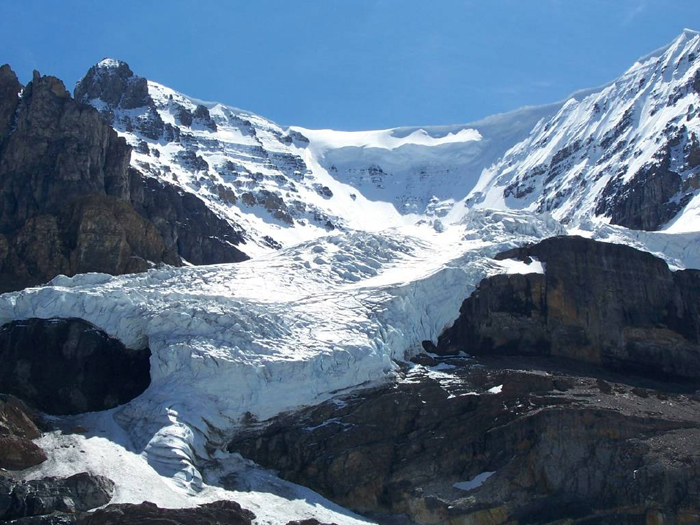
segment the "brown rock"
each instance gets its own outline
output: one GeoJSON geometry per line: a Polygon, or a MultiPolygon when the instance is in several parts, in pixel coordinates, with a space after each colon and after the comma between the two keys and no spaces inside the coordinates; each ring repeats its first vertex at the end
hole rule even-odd
{"type": "Polygon", "coordinates": [[[0,435],[0,468],[11,470],[22,470],[40,464],[48,458],[41,448],[28,439],[17,436],[0,435]]]}
{"type": "Polygon", "coordinates": [[[527,261],[534,257],[546,264],[545,274],[499,275],[483,280],[477,289],[462,305],[459,319],[439,337],[438,353],[454,353],[462,350],[470,354],[551,355],[658,377],[700,378],[700,272],[693,270],[671,272],[664,261],[644,252],[625,246],[599,242],[578,237],[555,237],[531,246],[499,254],[497,258],[516,258],[527,261]]]}
{"type": "Polygon", "coordinates": [[[38,419],[34,412],[22,402],[13,396],[0,395],[0,468],[12,470],[22,470],[41,463],[46,460],[46,454],[31,440],[40,437],[41,432],[36,423],[38,419]]]}
{"type": "Polygon", "coordinates": [[[565,367],[553,366],[549,360],[503,358],[476,362],[452,360],[451,379],[443,384],[413,369],[410,381],[358,392],[337,403],[332,401],[247,428],[227,448],[279,472],[282,477],[309,487],[353,510],[370,513],[381,523],[382,517],[395,516],[423,524],[546,523],[643,523],[648,511],[659,511],[669,523],[682,523],[681,516],[692,515],[700,493],[700,456],[695,445],[700,435],[700,412],[698,402],[680,394],[668,393],[669,403],[652,396],[642,400],[630,395],[631,386],[616,381],[626,379],[620,375],[597,376],[595,366],[583,374],[571,363],[565,367]],[[490,476],[467,491],[452,486],[490,472],[490,476]],[[602,380],[615,386],[608,391],[598,389],[602,380]],[[571,385],[565,392],[556,387],[561,382],[571,385]],[[503,385],[499,392],[492,391],[493,385],[503,385]]]}
{"type": "Polygon", "coordinates": [[[220,501],[193,508],[173,509],[160,508],[151,502],[144,502],[140,504],[114,504],[90,513],[81,514],[76,522],[80,525],[115,525],[120,524],[141,525],[163,523],[174,525],[199,525],[204,524],[219,525],[250,525],[255,516],[252,512],[241,508],[238,503],[231,501],[220,501]]]}
{"type": "Polygon", "coordinates": [[[69,276],[90,271],[117,274],[140,272],[159,262],[179,265],[179,259],[173,251],[166,248],[165,243],[157,229],[137,213],[129,203],[113,197],[92,196],[77,199],[62,208],[57,215],[40,215],[27,220],[22,228],[13,234],[0,237],[0,292],[8,291],[43,283],[55,276],[61,274],[69,276]]]}

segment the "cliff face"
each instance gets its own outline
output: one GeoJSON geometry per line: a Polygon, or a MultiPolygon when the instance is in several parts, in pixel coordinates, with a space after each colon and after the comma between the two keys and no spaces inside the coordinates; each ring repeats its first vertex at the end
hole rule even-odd
{"type": "Polygon", "coordinates": [[[552,365],[551,359],[534,358],[466,359],[457,357],[438,360],[424,359],[397,382],[378,388],[366,390],[257,425],[253,422],[229,443],[229,449],[279,472],[282,477],[310,487],[338,503],[384,522],[392,515],[397,523],[496,525],[516,524],[583,524],[696,523],[700,458],[693,444],[700,436],[699,399],[690,392],[680,393],[672,383],[637,382],[621,374],[602,373],[598,367],[552,365]]]}
{"type": "Polygon", "coordinates": [[[168,247],[155,227],[136,212],[130,204],[130,180],[128,168],[131,149],[92,108],[74,101],[60,80],[35,72],[32,81],[23,89],[11,69],[3,65],[0,73],[0,293],[42,283],[59,274],[71,275],[91,271],[119,274],[142,271],[156,263],[181,264],[176,251],[168,247]]]}
{"type": "MultiPolygon", "coordinates": [[[[181,265],[181,257],[194,264],[237,262],[248,258],[236,245],[244,241],[241,233],[215,214],[198,198],[144,176],[129,166],[131,149],[93,107],[75,101],[58,78],[36,74],[24,89],[8,65],[0,67],[0,293],[43,283],[60,274],[71,276],[82,272],[129,273],[144,271],[158,263],[181,265]]],[[[140,94],[139,86],[110,87],[128,101],[140,94]]]]}
{"type": "Polygon", "coordinates": [[[693,270],[671,272],[664,261],[649,254],[626,246],[603,243],[577,237],[559,237],[546,240],[534,245],[502,253],[497,259],[540,260],[545,266],[545,274],[501,275],[485,279],[478,288],[462,305],[459,318],[438,340],[438,353],[447,354],[463,351],[469,354],[553,355],[659,377],[671,376],[689,378],[700,378],[700,272],[693,270]]]}
{"type": "MultiPolygon", "coordinates": [[[[0,159],[0,231],[6,232],[19,228],[30,218],[45,213],[55,214],[71,199],[88,195],[106,195],[125,200],[129,199],[129,181],[127,170],[131,149],[99,116],[92,108],[75,102],[59,79],[49,76],[42,77],[35,71],[33,79],[23,90],[10,124],[12,131],[4,142],[0,159]]],[[[10,93],[16,90],[19,82],[8,73],[3,77],[6,85],[1,91],[10,93]]]]}
{"type": "Polygon", "coordinates": [[[213,213],[201,199],[172,185],[154,178],[142,176],[140,172],[131,167],[131,202],[136,211],[154,225],[168,246],[179,254],[184,260],[194,265],[240,262],[250,258],[236,246],[244,242],[241,231],[222,218],[213,213]]]}

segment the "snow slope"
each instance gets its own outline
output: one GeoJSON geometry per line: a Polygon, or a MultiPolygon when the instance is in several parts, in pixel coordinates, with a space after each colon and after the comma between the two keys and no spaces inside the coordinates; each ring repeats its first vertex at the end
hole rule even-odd
{"type": "Polygon", "coordinates": [[[76,87],[76,97],[96,107],[134,148],[131,164],[145,174],[197,195],[221,216],[238,226],[248,241],[244,249],[250,256],[317,237],[335,229],[373,231],[443,217],[467,195],[483,171],[509,149],[525,137],[539,120],[555,113],[563,103],[522,109],[466,125],[404,128],[362,132],[311,130],[293,126],[285,129],[258,115],[218,103],[202,101],[133,74],[126,63],[107,58],[94,66],[76,87]]]}
{"type": "Polygon", "coordinates": [[[679,205],[669,210],[669,216],[658,221],[668,232],[696,232],[700,230],[700,115],[700,33],[686,30],[668,46],[642,58],[618,79],[606,87],[581,99],[572,98],[552,117],[539,122],[527,138],[508,151],[503,158],[484,172],[466,202],[466,206],[551,212],[555,218],[574,225],[592,219],[606,222],[624,212],[625,200],[641,183],[655,175],[671,173],[669,197],[661,202],[679,205]]]}

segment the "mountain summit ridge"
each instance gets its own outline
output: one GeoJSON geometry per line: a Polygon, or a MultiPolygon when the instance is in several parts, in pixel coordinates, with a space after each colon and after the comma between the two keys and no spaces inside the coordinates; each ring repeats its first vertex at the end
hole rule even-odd
{"type": "Polygon", "coordinates": [[[439,228],[460,222],[470,208],[524,209],[551,214],[570,225],[612,223],[635,229],[685,231],[700,231],[695,138],[698,134],[696,112],[687,110],[700,106],[699,92],[687,83],[698,70],[698,32],[687,29],[669,44],[639,59],[623,75],[601,87],[579,90],[564,100],[547,105],[526,107],[471,123],[440,126],[406,126],[376,131],[352,132],[307,129],[299,126],[282,127],[261,116],[216,102],[204,102],[134,74],[124,61],[108,58],[95,65],[75,87],[76,98],[97,108],[133,147],[132,165],[150,176],[167,182],[202,199],[220,216],[241,226],[252,254],[314,238],[334,230],[367,230],[425,221],[439,228]],[[672,57],[692,58],[681,65],[683,75],[660,72],[672,57]],[[660,112],[662,92],[673,99],[674,111],[660,112]],[[654,113],[645,106],[653,103],[659,107],[654,113]],[[626,163],[634,165],[623,174],[626,163]]]}

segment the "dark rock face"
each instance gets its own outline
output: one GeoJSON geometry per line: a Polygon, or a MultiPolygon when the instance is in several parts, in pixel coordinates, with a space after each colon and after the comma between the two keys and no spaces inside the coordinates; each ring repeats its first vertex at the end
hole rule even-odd
{"type": "MultiPolygon", "coordinates": [[[[129,180],[125,171],[129,162],[130,148],[99,116],[93,108],[74,102],[59,79],[48,76],[42,77],[36,71],[33,80],[24,88],[14,123],[15,128],[0,149],[0,231],[7,232],[19,228],[29,219],[39,214],[56,213],[72,198],[90,195],[108,195],[127,200],[129,195],[129,180]]],[[[4,75],[11,87],[0,87],[0,91],[15,91],[15,83],[4,75]]]]}
{"type": "Polygon", "coordinates": [[[497,255],[499,259],[515,258],[525,260],[534,257],[546,264],[545,275],[500,275],[482,281],[476,291],[462,305],[459,318],[439,339],[436,351],[443,354],[455,353],[461,350],[473,355],[503,354],[516,355],[548,355],[568,358],[650,376],[695,379],[700,378],[700,272],[695,270],[671,272],[665,262],[649,254],[625,246],[598,242],[578,237],[559,237],[497,255]]]}
{"type": "MultiPolygon", "coordinates": [[[[112,497],[114,485],[109,479],[84,473],[80,473],[67,478],[55,478],[51,477],[33,481],[18,481],[8,477],[0,476],[0,521],[6,521],[29,517],[49,515],[55,512],[64,513],[73,513],[85,511],[107,504],[112,497]]],[[[26,521],[23,523],[37,523],[37,521],[26,521]]]]}
{"type": "Polygon", "coordinates": [[[131,170],[132,182],[132,202],[136,210],[154,224],[169,247],[173,247],[182,258],[193,264],[214,264],[245,261],[250,258],[236,246],[244,242],[241,231],[211,211],[202,200],[192,194],[184,192],[174,186],[152,178],[144,177],[135,170],[131,170]]]}
{"type": "Polygon", "coordinates": [[[90,68],[84,78],[78,82],[74,90],[74,99],[83,102],[93,99],[99,99],[111,106],[119,106],[125,109],[132,109],[149,105],[151,101],[146,78],[136,76],[125,62],[115,61],[111,67],[101,67],[97,65],[90,68]]]}
{"type": "MultiPolygon", "coordinates": [[[[57,78],[40,76],[37,72],[18,98],[21,86],[8,65],[0,68],[0,293],[41,284],[60,274],[71,275],[91,271],[118,274],[140,272],[160,263],[181,265],[180,255],[193,264],[237,262],[249,258],[235,246],[243,242],[242,232],[213,212],[197,197],[146,177],[129,167],[131,149],[93,107],[74,101],[57,78]]],[[[135,76],[125,63],[109,61],[110,67],[94,67],[76,88],[76,96],[85,101],[98,97],[123,109],[147,106],[157,116],[145,79],[135,76]]],[[[205,125],[210,116],[204,107],[195,117],[205,125]]]]}
{"type": "Polygon", "coordinates": [[[15,321],[0,328],[0,361],[4,364],[0,370],[0,391],[16,395],[45,412],[53,414],[71,414],[108,409],[127,402],[142,393],[150,383],[149,350],[131,350],[88,323],[77,319],[31,319],[24,321],[15,321]]]}
{"type": "Polygon", "coordinates": [[[131,149],[92,107],[74,102],[58,78],[40,76],[37,71],[18,99],[17,93],[19,84],[9,67],[3,66],[0,76],[0,129],[4,130],[0,136],[0,293],[43,283],[59,274],[72,275],[90,270],[116,274],[142,271],[157,263],[181,264],[178,254],[167,247],[156,228],[138,215],[129,203],[131,193],[128,167],[131,149]]]}
{"type": "Polygon", "coordinates": [[[143,108],[144,114],[137,121],[138,130],[145,136],[152,139],[159,139],[167,128],[156,109],[155,104],[148,91],[147,79],[134,74],[126,63],[121,61],[107,59],[89,69],[85,77],[78,82],[74,90],[74,99],[85,104],[94,99],[100,99],[104,105],[102,111],[109,122],[114,121],[114,110],[119,109],[132,109],[143,108]]]}
{"type": "Polygon", "coordinates": [[[147,502],[139,504],[115,504],[93,512],[81,514],[76,521],[80,525],[107,525],[128,524],[132,525],[168,523],[174,525],[199,525],[204,524],[219,525],[250,525],[255,516],[252,512],[241,508],[238,503],[231,501],[219,501],[213,503],[202,505],[196,508],[168,509],[159,508],[154,504],[147,502]]]}
{"type": "Polygon", "coordinates": [[[42,449],[33,443],[32,439],[38,438],[41,434],[36,422],[37,418],[31,409],[15,397],[11,396],[0,395],[0,469],[17,470],[22,470],[39,464],[46,460],[46,456],[42,449]]]}
{"type": "Polygon", "coordinates": [[[10,132],[15,124],[15,115],[19,102],[19,95],[23,87],[8,64],[0,66],[0,144],[9,136],[10,132]]]}
{"type": "Polygon", "coordinates": [[[693,444],[700,438],[700,400],[661,383],[628,383],[624,375],[600,374],[596,367],[557,365],[544,358],[509,358],[473,360],[454,358],[442,362],[442,379],[434,379],[424,367],[413,368],[404,381],[344,397],[341,402],[329,402],[249,428],[231,442],[228,448],[279,472],[282,477],[310,487],[338,503],[379,520],[400,514],[417,523],[444,524],[587,523],[636,523],[691,523],[700,519],[697,504],[700,493],[700,455],[693,444]],[[476,479],[472,485],[453,486],[476,479]]]}
{"type": "Polygon", "coordinates": [[[658,230],[675,216],[689,202],[684,200],[674,201],[674,197],[682,190],[682,180],[680,175],[668,169],[669,161],[665,160],[658,165],[648,167],[640,171],[632,180],[625,184],[621,184],[615,179],[611,180],[602,193],[596,209],[596,214],[609,216],[612,224],[620,225],[631,229],[652,230],[658,230]]]}
{"type": "Polygon", "coordinates": [[[55,215],[45,214],[32,217],[18,230],[8,235],[0,234],[0,293],[40,284],[59,274],[70,276],[86,272],[100,272],[112,274],[134,273],[148,270],[156,261],[176,265],[181,263],[175,248],[167,247],[160,233],[154,225],[139,215],[129,203],[113,197],[101,196],[90,196],[74,199],[55,215]]]}

